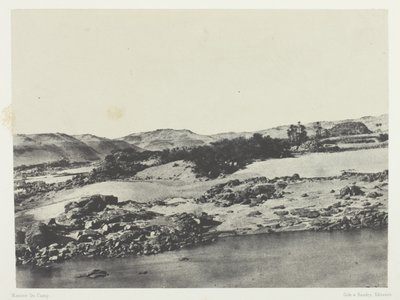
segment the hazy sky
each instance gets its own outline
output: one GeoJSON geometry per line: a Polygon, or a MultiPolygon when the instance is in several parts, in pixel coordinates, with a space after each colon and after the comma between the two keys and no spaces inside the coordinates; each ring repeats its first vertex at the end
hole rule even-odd
{"type": "Polygon", "coordinates": [[[13,106],[15,114],[15,132],[20,133],[63,132],[72,134],[87,133],[110,137],[119,137],[130,133],[165,128],[187,128],[198,133],[207,134],[228,131],[253,131],[298,121],[334,120],[386,113],[388,93],[387,72],[387,13],[378,10],[356,11],[151,11],[36,10],[32,11],[14,11],[12,16],[13,92],[13,106]]]}

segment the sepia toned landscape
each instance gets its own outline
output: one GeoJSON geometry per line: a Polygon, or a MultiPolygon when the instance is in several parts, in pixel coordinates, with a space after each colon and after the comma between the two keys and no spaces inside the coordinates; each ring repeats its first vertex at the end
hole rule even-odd
{"type": "MultiPolygon", "coordinates": [[[[172,252],[160,263],[159,268],[167,264],[165,272],[172,267],[203,264],[204,252],[222,252],[212,247],[231,247],[235,242],[240,245],[236,252],[260,250],[247,257],[256,262],[268,253],[263,250],[274,239],[283,237],[282,233],[297,232],[304,235],[286,235],[301,244],[312,236],[299,232],[324,232],[331,238],[342,238],[334,235],[335,231],[385,237],[388,219],[387,115],[327,123],[319,122],[303,125],[282,126],[253,133],[235,133],[200,136],[188,130],[174,130],[168,129],[129,135],[120,139],[107,139],[91,135],[73,136],[59,133],[51,134],[17,135],[15,139],[15,202],[17,278],[23,286],[47,287],[49,273],[54,277],[54,285],[78,286],[109,285],[118,281],[117,286],[130,287],[126,275],[134,276],[133,286],[141,287],[156,286],[181,287],[181,280],[164,282],[152,274],[153,264],[150,258],[165,252],[172,252]],[[250,250],[247,238],[238,239],[233,237],[245,235],[260,236],[260,241],[252,239],[250,250]],[[97,263],[103,267],[98,273],[84,273],[97,263]],[[86,276],[92,278],[104,278],[97,282],[81,281],[86,276]],[[76,269],[64,265],[66,261],[77,262],[76,269]],[[135,278],[152,277],[149,282],[135,278]],[[133,269],[121,271],[133,263],[133,269]],[[113,270],[122,263],[122,269],[113,270]]],[[[365,258],[360,251],[353,260],[346,257],[342,264],[368,264],[365,281],[372,285],[385,286],[386,270],[385,262],[387,242],[367,246],[369,250],[365,258]],[[371,255],[379,257],[380,267],[369,268],[378,261],[368,261],[371,255]]],[[[212,286],[215,269],[222,270],[234,263],[230,255],[208,267],[211,281],[189,282],[188,286],[212,286]]],[[[348,252],[355,245],[337,242],[348,252]]],[[[245,285],[261,287],[260,278],[254,282],[245,285]]],[[[217,286],[241,286],[222,281],[217,286]]],[[[310,261],[314,260],[315,251],[309,249],[310,261]]],[[[282,281],[272,286],[285,286],[282,281]]],[[[315,233],[317,239],[324,236],[315,233]]]]}
{"type": "Polygon", "coordinates": [[[388,287],[389,164],[387,12],[382,10],[15,10],[12,14],[12,106],[14,205],[15,227],[9,229],[15,237],[16,288],[25,288],[376,288],[388,287]]]}

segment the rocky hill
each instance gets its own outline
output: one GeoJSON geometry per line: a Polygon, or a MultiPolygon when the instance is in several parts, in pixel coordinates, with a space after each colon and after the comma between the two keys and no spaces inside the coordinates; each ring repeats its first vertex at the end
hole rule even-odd
{"type": "Polygon", "coordinates": [[[345,122],[336,125],[329,129],[330,135],[331,136],[335,137],[336,136],[353,135],[366,134],[372,133],[364,123],[360,122],[345,122]]]}
{"type": "MultiPolygon", "coordinates": [[[[121,141],[107,139],[90,135],[71,136],[66,134],[58,133],[50,133],[46,134],[18,134],[14,136],[14,166],[39,164],[57,161],[64,159],[74,162],[94,161],[100,159],[115,150],[134,147],[121,141]]],[[[142,150],[136,147],[137,150],[142,150]]]]}
{"type": "MultiPolygon", "coordinates": [[[[334,121],[320,121],[321,127],[328,130],[339,124],[353,122],[361,122],[373,133],[388,133],[388,115],[386,114],[376,116],[366,116],[356,119],[350,119],[334,121]]],[[[255,133],[259,133],[265,136],[268,135],[274,138],[287,138],[287,131],[289,128],[290,124],[252,132],[233,132],[221,133],[210,136],[215,140],[224,139],[224,138],[231,139],[239,137],[243,137],[247,138],[251,137],[255,133]]],[[[309,137],[315,135],[315,126],[317,122],[313,122],[309,123],[303,124],[306,128],[309,137]]]]}
{"type": "MultiPolygon", "coordinates": [[[[255,133],[259,133],[265,136],[269,135],[273,138],[287,138],[287,130],[290,125],[284,125],[263,130],[252,132],[230,132],[211,135],[205,135],[197,134],[189,130],[183,129],[178,130],[172,129],[160,129],[147,132],[135,133],[116,139],[109,139],[88,134],[72,136],[60,133],[52,134],[31,134],[29,135],[21,134],[14,136],[14,165],[17,166],[23,164],[35,164],[56,161],[62,159],[68,159],[71,161],[90,161],[103,158],[108,154],[115,150],[130,148],[140,151],[144,149],[153,151],[166,149],[201,146],[223,139],[231,139],[239,137],[249,138],[255,133]]],[[[357,128],[365,125],[368,130],[373,133],[388,133],[388,114],[377,116],[366,116],[358,119],[354,119],[335,121],[320,121],[322,128],[329,130],[346,126],[341,124],[358,124],[357,128]]],[[[316,122],[304,124],[309,137],[315,135],[315,128],[316,122]]],[[[367,132],[365,129],[357,132],[367,132]]],[[[351,125],[347,128],[351,131],[351,125]]]]}
{"type": "Polygon", "coordinates": [[[130,149],[134,149],[138,151],[143,151],[143,149],[133,145],[121,140],[114,140],[89,134],[85,134],[81,135],[74,135],[73,137],[79,140],[95,150],[100,158],[103,158],[112,152],[117,150],[130,149]]]}
{"type": "Polygon", "coordinates": [[[187,147],[193,147],[208,144],[216,140],[210,136],[202,135],[197,134],[189,130],[184,129],[180,130],[168,129],[158,129],[150,132],[134,133],[124,137],[123,137],[118,140],[124,141],[132,145],[148,150],[158,150],[187,147]]]}

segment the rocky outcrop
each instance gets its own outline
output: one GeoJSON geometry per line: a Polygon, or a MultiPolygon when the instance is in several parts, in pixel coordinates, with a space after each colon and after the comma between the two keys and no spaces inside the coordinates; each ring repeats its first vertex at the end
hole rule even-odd
{"type": "Polygon", "coordinates": [[[384,171],[375,173],[362,173],[352,172],[346,171],[341,174],[340,179],[353,179],[362,181],[367,182],[372,182],[376,181],[381,182],[387,181],[389,176],[388,169],[384,171]]]}
{"type": "Polygon", "coordinates": [[[343,187],[340,191],[340,198],[344,198],[352,196],[356,196],[363,195],[365,194],[360,187],[355,185],[350,185],[352,186],[347,186],[343,187]]]}
{"type": "MultiPolygon", "coordinates": [[[[65,212],[56,218],[51,220],[48,225],[41,223],[34,224],[27,232],[25,244],[19,244],[16,248],[17,264],[25,264],[30,263],[40,266],[65,260],[78,255],[89,256],[120,257],[130,255],[149,255],[206,242],[213,239],[213,235],[208,233],[210,229],[220,223],[205,213],[198,215],[183,213],[173,215],[166,217],[161,214],[141,209],[128,210],[122,205],[115,205],[118,198],[111,196],[95,195],[90,197],[86,197],[75,203],[66,205],[65,212]],[[67,219],[72,216],[77,219],[67,219]],[[71,210],[75,214],[70,215],[71,210]],[[64,224],[59,222],[64,220],[64,224]],[[77,209],[80,213],[76,214],[77,209]]],[[[130,202],[126,201],[126,208],[132,209],[130,202]]]]}
{"type": "Polygon", "coordinates": [[[26,235],[25,241],[27,245],[28,245],[32,248],[40,248],[56,243],[65,244],[72,240],[71,238],[61,235],[56,232],[50,227],[43,223],[35,223],[27,230],[26,235]]]}
{"type": "Polygon", "coordinates": [[[203,195],[196,200],[199,203],[213,202],[218,206],[227,207],[236,204],[240,204],[254,206],[258,205],[270,199],[274,199],[281,198],[284,194],[284,190],[290,182],[299,180],[297,176],[290,177],[276,178],[271,180],[264,177],[257,177],[241,181],[239,180],[232,180],[225,183],[216,185],[210,189],[203,195]]]}
{"type": "Polygon", "coordinates": [[[332,127],[329,131],[330,136],[334,137],[335,136],[351,135],[366,134],[372,133],[364,123],[360,122],[343,122],[332,127]]]}
{"type": "Polygon", "coordinates": [[[313,224],[315,230],[323,231],[342,230],[346,230],[364,228],[382,228],[387,227],[388,223],[388,213],[384,211],[380,211],[374,207],[371,207],[363,209],[354,211],[346,214],[341,218],[332,220],[326,219],[319,220],[313,224]]]}
{"type": "Polygon", "coordinates": [[[320,216],[320,212],[317,210],[313,210],[305,208],[298,208],[290,211],[291,215],[296,215],[303,218],[317,218],[320,216]]]}

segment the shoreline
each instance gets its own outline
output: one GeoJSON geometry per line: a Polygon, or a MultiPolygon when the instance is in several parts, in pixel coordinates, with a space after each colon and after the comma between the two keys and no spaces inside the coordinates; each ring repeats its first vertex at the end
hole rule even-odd
{"type": "Polygon", "coordinates": [[[202,244],[148,256],[129,256],[117,259],[111,258],[78,256],[68,261],[43,267],[36,267],[28,265],[17,266],[17,287],[22,288],[53,288],[64,287],[75,288],[106,287],[131,288],[166,287],[206,287],[211,283],[210,288],[215,284],[219,287],[235,287],[238,283],[243,284],[242,278],[247,279],[245,287],[282,287],[295,285],[297,287],[322,287],[329,281],[332,287],[357,286],[385,286],[385,266],[378,260],[370,260],[371,252],[383,259],[387,256],[387,229],[374,230],[365,228],[346,231],[320,232],[288,232],[264,234],[253,234],[224,237],[206,245],[202,244]],[[95,269],[108,273],[108,277],[95,279],[82,276],[95,269]],[[307,264],[308,275],[299,281],[292,271],[303,267],[307,264]],[[360,281],[358,277],[350,274],[364,274],[369,279],[360,281]],[[333,271],[328,278],[319,277],[329,270],[333,271]],[[189,270],[196,271],[190,278],[184,276],[189,270]],[[280,257],[284,258],[286,268],[282,268],[280,257]],[[224,276],[223,270],[230,270],[229,275],[224,276]],[[339,267],[341,276],[334,272],[339,267]],[[348,285],[342,282],[345,277],[348,285]],[[337,251],[342,254],[337,257],[337,251]],[[250,280],[257,277],[256,281],[250,280]]]}

